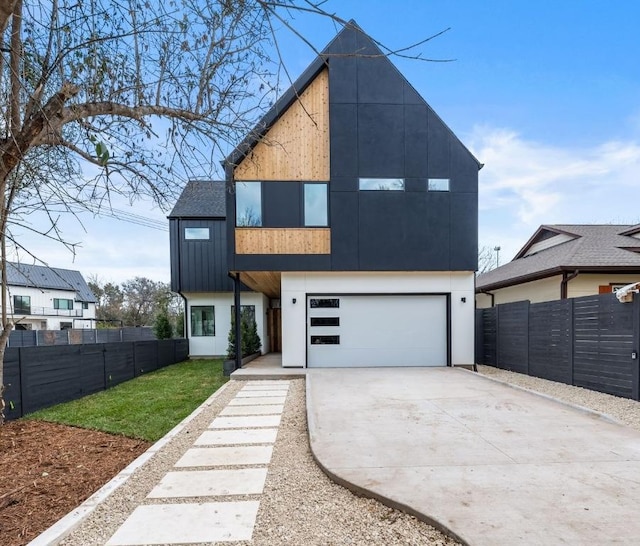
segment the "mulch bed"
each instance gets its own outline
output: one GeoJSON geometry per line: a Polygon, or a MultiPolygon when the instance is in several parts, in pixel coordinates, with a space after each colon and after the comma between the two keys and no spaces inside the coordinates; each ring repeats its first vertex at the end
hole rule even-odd
{"type": "Polygon", "coordinates": [[[67,426],[36,421],[23,421],[17,420],[0,425],[0,534],[2,546],[20,546],[26,544],[81,503],[149,447],[149,443],[119,436],[67,426]]]}

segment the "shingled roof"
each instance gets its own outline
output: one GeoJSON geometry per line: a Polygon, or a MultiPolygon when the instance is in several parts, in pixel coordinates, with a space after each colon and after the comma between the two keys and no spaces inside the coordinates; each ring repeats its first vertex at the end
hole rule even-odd
{"type": "Polygon", "coordinates": [[[486,273],[479,275],[476,280],[476,292],[487,291],[559,274],[564,271],[594,272],[598,271],[619,272],[640,271],[640,225],[542,225],[511,262],[486,273]],[[563,236],[560,243],[546,248],[541,244],[559,235],[563,236]]]}
{"type": "Polygon", "coordinates": [[[71,270],[19,263],[7,262],[7,282],[8,286],[18,286],[42,289],[49,289],[70,290],[76,292],[75,300],[85,302],[96,303],[96,297],[91,291],[85,280],[80,272],[75,270],[71,270]]]}
{"type": "Polygon", "coordinates": [[[168,218],[226,218],[226,210],[225,181],[189,181],[183,190],[168,218]]]}

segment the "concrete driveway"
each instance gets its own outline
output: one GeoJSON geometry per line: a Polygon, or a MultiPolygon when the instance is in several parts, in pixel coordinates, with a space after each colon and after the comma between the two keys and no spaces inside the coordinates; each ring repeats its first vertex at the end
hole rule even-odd
{"type": "Polygon", "coordinates": [[[319,464],[339,483],[417,515],[471,545],[639,544],[640,538],[640,433],[593,413],[583,411],[537,395],[506,386],[472,372],[449,368],[312,369],[307,377],[307,404],[311,448],[319,464]]]}

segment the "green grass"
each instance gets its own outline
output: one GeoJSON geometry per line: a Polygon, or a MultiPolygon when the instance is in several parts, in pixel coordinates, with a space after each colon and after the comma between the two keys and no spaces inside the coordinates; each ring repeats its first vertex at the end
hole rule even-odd
{"type": "Polygon", "coordinates": [[[196,408],[223,384],[227,381],[222,372],[222,360],[194,360],[173,365],[158,371],[149,373],[106,390],[74,401],[61,404],[29,414],[25,419],[41,420],[108,432],[145,440],[152,442],[162,437],[196,408]]]}

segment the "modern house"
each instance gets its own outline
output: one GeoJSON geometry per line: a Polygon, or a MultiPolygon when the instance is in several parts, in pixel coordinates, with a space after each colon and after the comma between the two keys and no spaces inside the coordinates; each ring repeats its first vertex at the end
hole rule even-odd
{"type": "Polygon", "coordinates": [[[9,312],[15,322],[15,330],[47,330],[96,328],[96,299],[79,271],[9,262],[7,266],[7,291],[9,306],[9,312]]]}
{"type": "Polygon", "coordinates": [[[532,303],[542,302],[611,292],[625,285],[640,281],[640,225],[541,225],[510,263],[478,276],[476,283],[476,303],[478,308],[487,308],[497,304],[528,300],[532,303]]]}
{"type": "MultiPolygon", "coordinates": [[[[191,357],[217,356],[226,355],[234,302],[233,281],[228,274],[226,240],[226,190],[224,181],[189,181],[170,214],[171,290],[182,295],[185,301],[186,336],[189,340],[189,352],[191,357]]],[[[242,286],[242,306],[254,313],[264,351],[280,349],[270,345],[278,340],[266,333],[268,300],[264,294],[251,292],[249,288],[242,286]]]]}
{"type": "MultiPolygon", "coordinates": [[[[477,258],[478,171],[482,166],[367,35],[352,22],[330,43],[264,117],[251,134],[225,159],[227,268],[234,278],[234,291],[239,291],[242,283],[265,297],[263,305],[281,309],[282,361],[283,367],[433,366],[469,365],[474,363],[474,287],[477,258]]],[[[209,259],[193,260],[189,274],[189,293],[211,267],[209,259]]],[[[214,230],[210,211],[202,210],[203,218],[184,218],[189,227],[214,230]]]]}

